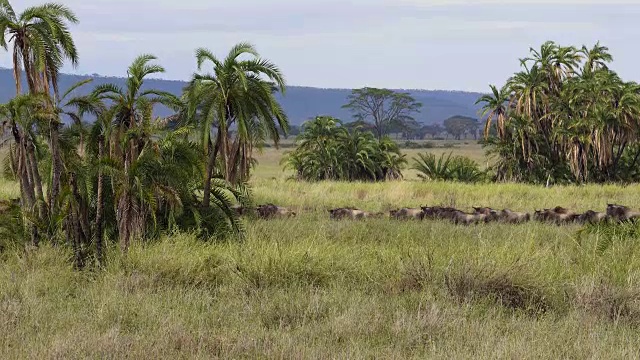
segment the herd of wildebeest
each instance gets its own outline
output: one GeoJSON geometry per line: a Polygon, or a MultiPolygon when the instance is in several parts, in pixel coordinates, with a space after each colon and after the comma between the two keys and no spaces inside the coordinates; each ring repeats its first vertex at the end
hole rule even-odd
{"type": "MultiPolygon", "coordinates": [[[[513,224],[524,223],[532,220],[560,225],[567,224],[594,224],[606,222],[621,222],[634,221],[640,218],[640,213],[625,206],[614,204],[608,204],[605,212],[600,212],[589,210],[583,213],[579,213],[559,206],[551,209],[536,210],[532,213],[518,212],[507,209],[497,210],[487,207],[473,207],[473,212],[467,213],[452,207],[436,206],[424,206],[420,208],[402,208],[385,212],[372,213],[352,207],[337,208],[328,210],[330,219],[338,220],[345,219],[356,220],[370,218],[382,218],[386,217],[399,220],[415,220],[434,219],[448,220],[456,224],[469,225],[482,223],[499,222],[513,224]]],[[[288,208],[270,204],[258,205],[254,210],[258,217],[264,219],[291,217],[296,216],[296,212],[288,208]]],[[[238,206],[233,209],[242,216],[247,213],[246,209],[238,206]]]]}

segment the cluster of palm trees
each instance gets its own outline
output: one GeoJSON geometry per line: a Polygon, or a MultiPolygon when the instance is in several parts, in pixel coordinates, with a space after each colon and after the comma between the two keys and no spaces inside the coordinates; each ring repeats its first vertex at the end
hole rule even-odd
{"type": "Polygon", "coordinates": [[[125,87],[109,84],[97,86],[86,95],[77,96],[78,89],[89,85],[91,80],[82,81],[61,94],[58,87],[58,75],[64,63],[78,64],[78,54],[68,25],[79,22],[73,12],[64,5],[50,3],[28,8],[18,15],[7,0],[0,0],[0,44],[12,54],[16,97],[0,107],[0,118],[4,129],[10,130],[12,141],[6,163],[8,173],[19,182],[24,226],[34,245],[42,240],[67,242],[73,246],[78,265],[95,252],[97,260],[102,260],[107,239],[116,239],[125,251],[133,239],[147,239],[166,229],[198,230],[204,235],[240,234],[243,229],[232,208],[236,201],[246,205],[251,201],[246,185],[252,163],[253,150],[268,138],[278,143],[280,133],[288,130],[288,121],[274,94],[285,89],[284,77],[275,65],[262,58],[250,44],[237,44],[222,61],[207,49],[197,49],[198,72],[180,97],[145,86],[145,78],[165,72],[153,55],[141,55],[129,67],[125,87]],[[160,104],[174,110],[176,115],[166,119],[154,118],[154,108],[160,104]],[[210,65],[211,73],[203,72],[205,65],[210,65]],[[23,76],[28,88],[23,89],[23,76]]]}
{"type": "Polygon", "coordinates": [[[308,181],[334,180],[345,181],[381,181],[398,179],[402,177],[401,170],[407,162],[405,156],[401,154],[398,145],[388,137],[378,140],[374,134],[359,127],[351,128],[344,126],[340,120],[327,116],[319,116],[314,119],[304,123],[302,132],[296,139],[297,146],[295,150],[286,154],[282,161],[286,166],[294,170],[297,179],[308,181]]]}
{"type": "Polygon", "coordinates": [[[638,180],[637,166],[640,154],[640,86],[633,82],[625,82],[607,66],[613,59],[607,48],[598,44],[590,48],[563,47],[553,42],[545,42],[539,50],[531,49],[529,57],[520,60],[522,70],[512,76],[502,88],[491,86],[491,94],[482,97],[477,101],[484,104],[484,113],[487,117],[485,135],[493,129],[495,136],[489,137],[488,142],[493,152],[498,155],[497,172],[499,180],[517,180],[535,182],[578,182],[633,181],[638,180]]]}

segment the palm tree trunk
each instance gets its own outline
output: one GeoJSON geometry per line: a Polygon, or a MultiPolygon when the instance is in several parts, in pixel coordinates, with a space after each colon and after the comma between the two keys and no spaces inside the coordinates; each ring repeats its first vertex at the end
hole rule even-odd
{"type": "MultiPolygon", "coordinates": [[[[82,267],[83,263],[83,245],[87,244],[90,237],[90,231],[88,224],[87,210],[83,200],[79,193],[77,183],[77,179],[75,174],[71,173],[69,177],[69,182],[72,190],[72,194],[74,199],[73,204],[71,207],[71,219],[73,228],[74,246],[74,252],[76,255],[76,267],[82,267]]],[[[72,236],[68,232],[67,236],[72,236]]]]}
{"type": "MultiPolygon", "coordinates": [[[[103,178],[102,167],[99,162],[97,193],[97,202],[96,217],[95,221],[96,223],[95,227],[96,235],[96,252],[98,261],[101,265],[103,262],[103,213],[104,209],[103,198],[103,178]]],[[[98,161],[102,160],[104,148],[104,137],[100,136],[98,140],[98,161]]]]}
{"type": "Polygon", "coordinates": [[[121,251],[126,252],[129,246],[131,233],[130,229],[131,215],[131,207],[129,190],[127,188],[124,193],[120,197],[117,202],[117,220],[118,226],[119,240],[121,251]]]}
{"type": "Polygon", "coordinates": [[[216,161],[218,150],[221,144],[221,133],[218,129],[218,132],[215,144],[210,151],[209,157],[206,165],[205,174],[203,193],[203,200],[202,204],[203,208],[209,208],[210,202],[211,182],[216,161]]]}
{"type": "Polygon", "coordinates": [[[31,60],[32,60],[26,47],[22,47],[22,62],[23,60],[25,75],[26,73],[27,82],[30,92],[34,93],[37,92],[36,85],[34,77],[34,69],[31,60]]]}
{"type": "Polygon", "coordinates": [[[124,155],[124,183],[125,190],[120,196],[117,202],[117,218],[119,237],[121,250],[125,253],[128,249],[131,235],[131,215],[132,207],[129,183],[129,172],[132,159],[131,159],[133,148],[132,140],[130,141],[124,155]]]}
{"type": "Polygon", "coordinates": [[[238,159],[239,161],[241,147],[240,146],[240,140],[237,136],[232,145],[231,152],[231,156],[229,162],[230,167],[228,180],[231,184],[235,184],[237,179],[239,168],[241,164],[238,164],[238,159]]]}
{"type": "Polygon", "coordinates": [[[18,54],[19,54],[18,49],[18,45],[14,46],[13,57],[13,73],[15,81],[16,91],[16,95],[20,95],[21,93],[21,71],[19,59],[18,54]]]}
{"type": "Polygon", "coordinates": [[[50,121],[50,144],[52,160],[52,178],[51,187],[49,190],[49,202],[48,200],[49,213],[53,216],[55,216],[57,212],[55,208],[57,205],[58,198],[60,191],[60,183],[62,167],[62,162],[59,149],[59,125],[58,121],[50,121]]]}
{"type": "Polygon", "coordinates": [[[230,164],[229,163],[229,153],[228,134],[227,129],[221,128],[221,141],[220,151],[223,161],[224,170],[224,175],[225,181],[229,179],[230,164]]]}
{"type": "Polygon", "coordinates": [[[242,168],[242,176],[241,181],[247,181],[249,178],[251,164],[252,156],[252,152],[253,146],[254,145],[250,144],[249,145],[245,144],[243,147],[243,153],[242,157],[243,161],[242,168]]]}
{"type": "Polygon", "coordinates": [[[12,133],[16,144],[15,149],[16,175],[18,178],[20,183],[20,187],[22,198],[22,207],[29,209],[33,207],[35,200],[35,195],[28,175],[26,153],[26,149],[23,137],[21,136],[19,128],[14,124],[12,124],[12,133]]]}
{"type": "Polygon", "coordinates": [[[40,220],[44,220],[46,216],[46,209],[44,205],[44,196],[41,177],[39,171],[37,161],[35,155],[35,147],[30,140],[28,147],[28,159],[30,164],[33,182],[34,188],[35,186],[36,196],[38,203],[36,204],[40,220]]]}

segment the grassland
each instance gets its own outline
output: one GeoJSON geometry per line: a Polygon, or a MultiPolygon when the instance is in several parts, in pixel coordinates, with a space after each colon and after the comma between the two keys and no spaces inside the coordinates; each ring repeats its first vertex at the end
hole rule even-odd
{"type": "MultiPolygon", "coordinates": [[[[283,150],[266,149],[253,182],[256,201],[276,203],[297,208],[301,214],[296,219],[248,222],[248,234],[242,242],[202,243],[187,234],[173,234],[156,243],[136,244],[126,258],[112,251],[106,270],[73,271],[68,250],[44,246],[37,250],[15,250],[0,254],[0,354],[7,358],[453,358],[626,358],[639,358],[640,294],[640,261],[636,239],[619,239],[604,252],[598,251],[598,235],[576,236],[578,226],[562,227],[532,223],[515,226],[498,224],[465,227],[437,221],[399,222],[383,219],[358,222],[330,222],[326,213],[327,207],[351,205],[374,211],[427,204],[446,204],[464,208],[478,204],[522,210],[561,205],[579,210],[604,208],[607,202],[621,202],[640,209],[640,186],[586,186],[545,188],[523,185],[469,185],[407,181],[378,184],[354,183],[300,183],[289,181],[277,164],[283,150]]],[[[0,197],[17,196],[17,186],[6,181],[0,184],[0,197]]]]}

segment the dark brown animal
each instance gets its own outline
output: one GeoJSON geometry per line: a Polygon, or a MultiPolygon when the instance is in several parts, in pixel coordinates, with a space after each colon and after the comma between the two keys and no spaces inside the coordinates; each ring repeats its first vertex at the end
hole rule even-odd
{"type": "Polygon", "coordinates": [[[606,212],[607,216],[613,220],[620,222],[629,221],[634,221],[640,217],[640,212],[634,211],[629,208],[625,206],[614,204],[608,204],[606,212]]]}
{"type": "Polygon", "coordinates": [[[431,207],[425,206],[421,208],[424,214],[423,218],[434,219],[450,219],[452,214],[459,210],[451,207],[445,207],[437,206],[431,207]]]}
{"type": "Polygon", "coordinates": [[[330,218],[335,220],[346,219],[356,220],[368,218],[377,218],[385,215],[382,213],[372,213],[361,210],[354,208],[339,208],[335,209],[328,210],[330,214],[330,218]]]}
{"type": "Polygon", "coordinates": [[[496,211],[488,207],[471,207],[474,209],[474,213],[477,214],[491,215],[491,214],[496,212],[496,211]]]}
{"type": "Polygon", "coordinates": [[[12,209],[12,208],[19,207],[20,205],[20,199],[12,199],[10,200],[0,200],[0,214],[8,211],[12,209]]]}
{"type": "Polygon", "coordinates": [[[531,220],[531,215],[527,213],[517,212],[512,211],[509,209],[503,209],[498,215],[499,221],[512,224],[517,224],[527,222],[531,220]]]}
{"type": "Polygon", "coordinates": [[[406,208],[402,208],[397,210],[390,210],[390,216],[396,219],[403,220],[420,220],[424,219],[425,215],[422,209],[406,208]]]}
{"type": "Polygon", "coordinates": [[[585,223],[594,224],[601,223],[607,221],[609,217],[607,213],[592,211],[594,210],[589,210],[579,216],[578,218],[578,222],[585,224],[585,223]]]}
{"type": "Polygon", "coordinates": [[[453,212],[448,212],[444,215],[454,223],[457,224],[467,225],[483,223],[486,223],[497,220],[497,215],[495,212],[488,215],[486,214],[475,214],[477,213],[469,214],[461,211],[457,210],[453,212]]]}
{"type": "Polygon", "coordinates": [[[275,218],[294,217],[297,215],[296,212],[284,207],[280,207],[273,204],[267,204],[265,205],[260,205],[256,208],[256,212],[260,218],[267,219],[275,218]]]}
{"type": "Polygon", "coordinates": [[[237,214],[239,216],[241,216],[245,214],[245,209],[242,205],[238,204],[231,207],[231,210],[237,214]]]}
{"type": "Polygon", "coordinates": [[[577,221],[580,215],[572,211],[558,206],[553,209],[536,210],[534,214],[534,220],[545,222],[549,222],[554,223],[558,225],[564,224],[568,224],[577,221]]]}

